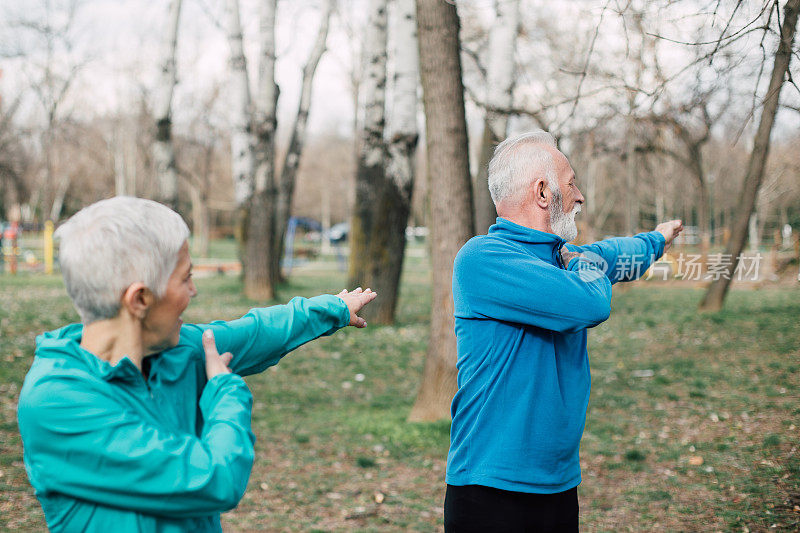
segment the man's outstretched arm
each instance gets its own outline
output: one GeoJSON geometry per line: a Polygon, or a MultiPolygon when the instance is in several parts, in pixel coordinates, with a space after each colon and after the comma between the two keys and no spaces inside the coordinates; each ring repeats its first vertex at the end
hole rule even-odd
{"type": "Polygon", "coordinates": [[[681,220],[672,220],[658,225],[654,231],[641,233],[632,237],[610,238],[591,244],[583,246],[566,245],[570,254],[574,253],[582,255],[585,259],[594,263],[600,270],[604,271],[612,283],[635,280],[645,273],[650,266],[670,247],[674,239],[684,229],[681,220]]]}

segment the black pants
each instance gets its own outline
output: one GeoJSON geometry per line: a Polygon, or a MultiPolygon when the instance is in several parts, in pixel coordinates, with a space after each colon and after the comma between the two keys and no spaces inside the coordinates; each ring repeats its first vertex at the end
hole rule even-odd
{"type": "Polygon", "coordinates": [[[444,507],[444,527],[446,533],[524,532],[546,533],[577,532],[579,527],[579,510],[577,494],[577,487],[560,493],[550,494],[535,494],[509,491],[478,485],[455,486],[447,485],[444,507]]]}

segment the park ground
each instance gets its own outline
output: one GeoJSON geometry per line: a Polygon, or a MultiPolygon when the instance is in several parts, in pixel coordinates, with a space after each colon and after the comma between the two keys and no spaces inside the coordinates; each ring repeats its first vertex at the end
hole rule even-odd
{"type": "MultiPolygon", "coordinates": [[[[697,287],[640,282],[615,294],[611,320],[589,332],[593,387],[581,454],[583,481],[579,489],[582,531],[798,531],[800,525],[800,283],[734,289],[721,313],[699,315],[695,308],[703,292],[697,287]]],[[[247,379],[255,398],[253,417],[257,456],[247,492],[239,507],[222,518],[225,531],[440,531],[449,423],[419,424],[405,422],[420,379],[427,344],[430,282],[427,267],[417,259],[406,269],[397,325],[348,329],[300,348],[270,370],[247,379]]],[[[24,274],[14,277],[0,274],[0,530],[44,531],[43,514],[25,476],[15,408],[22,380],[32,361],[34,335],[77,320],[58,276],[24,274]]],[[[220,275],[197,280],[200,293],[183,317],[195,322],[238,317],[257,303],[244,299],[238,277],[220,275]]],[[[300,269],[280,292],[280,300],[342,290],[346,277],[335,270],[300,269]]]]}

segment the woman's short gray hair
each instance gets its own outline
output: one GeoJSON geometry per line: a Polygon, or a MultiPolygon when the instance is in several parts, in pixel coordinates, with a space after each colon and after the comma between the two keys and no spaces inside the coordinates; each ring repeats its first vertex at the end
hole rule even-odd
{"type": "Polygon", "coordinates": [[[549,133],[543,130],[534,130],[507,138],[497,145],[488,167],[488,185],[493,202],[497,205],[500,201],[517,196],[524,191],[524,187],[540,176],[544,176],[547,180],[548,184],[555,195],[560,194],[555,171],[554,161],[548,147],[553,148],[557,146],[555,138],[549,133]]]}
{"type": "Polygon", "coordinates": [[[151,200],[131,197],[116,197],[97,202],[81,210],[58,228],[54,236],[60,239],[59,260],[67,291],[84,324],[115,317],[119,314],[121,297],[126,289],[135,282],[142,282],[159,298],[164,294],[170,276],[176,265],[180,249],[189,236],[189,229],[179,214],[163,205],[151,200]]]}

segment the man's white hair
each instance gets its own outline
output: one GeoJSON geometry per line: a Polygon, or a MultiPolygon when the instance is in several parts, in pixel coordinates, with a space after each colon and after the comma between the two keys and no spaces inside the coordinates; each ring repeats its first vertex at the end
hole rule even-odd
{"type": "Polygon", "coordinates": [[[560,197],[560,189],[558,185],[553,157],[548,148],[556,148],[556,140],[551,134],[543,130],[534,130],[510,137],[498,144],[488,167],[488,185],[492,199],[495,204],[507,199],[513,199],[523,193],[525,188],[537,178],[544,177],[555,197],[560,197]]]}
{"type": "Polygon", "coordinates": [[[167,207],[152,200],[130,197],[116,197],[97,202],[81,210],[58,228],[54,236],[60,239],[59,260],[67,291],[84,324],[116,317],[119,313],[121,297],[126,289],[135,282],[142,282],[159,298],[164,294],[169,278],[177,263],[179,250],[188,238],[189,230],[181,216],[167,207]]]}

